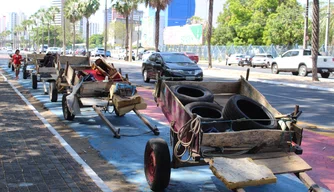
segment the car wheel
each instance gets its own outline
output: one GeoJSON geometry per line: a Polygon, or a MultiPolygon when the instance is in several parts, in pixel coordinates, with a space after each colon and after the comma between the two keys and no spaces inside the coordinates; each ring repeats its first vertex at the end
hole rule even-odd
{"type": "Polygon", "coordinates": [[[274,74],[278,74],[279,73],[277,64],[273,64],[272,67],[272,73],[274,74]]]}
{"type": "Polygon", "coordinates": [[[151,82],[150,81],[150,78],[148,77],[148,73],[146,69],[145,68],[142,75],[143,77],[143,81],[147,83],[151,82]]]}
{"type": "Polygon", "coordinates": [[[296,76],[300,73],[296,72],[292,72],[293,73],[291,74],[296,76]]]}
{"type": "Polygon", "coordinates": [[[254,65],[251,67],[255,68],[257,66],[254,65]]]}
{"type": "Polygon", "coordinates": [[[324,78],[328,78],[330,75],[330,73],[321,73],[321,77],[324,78]]]}
{"type": "Polygon", "coordinates": [[[300,76],[307,76],[307,69],[305,65],[301,65],[298,70],[300,76]]]}
{"type": "Polygon", "coordinates": [[[223,118],[226,120],[236,120],[245,119],[245,121],[234,121],[231,128],[235,131],[254,129],[277,129],[278,123],[273,114],[265,107],[256,101],[248,97],[241,95],[233,95],[227,102],[223,110],[223,118]]]}

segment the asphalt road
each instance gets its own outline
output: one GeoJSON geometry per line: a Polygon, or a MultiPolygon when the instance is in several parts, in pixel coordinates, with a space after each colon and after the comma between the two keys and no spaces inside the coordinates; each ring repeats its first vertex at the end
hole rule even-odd
{"type": "MultiPolygon", "coordinates": [[[[74,121],[64,121],[83,138],[87,138],[93,148],[99,151],[101,156],[116,167],[125,176],[127,181],[136,184],[140,191],[150,191],[147,185],[143,169],[143,155],[146,141],[155,136],[151,133],[147,133],[148,129],[133,112],[129,113],[122,118],[117,118],[114,114],[106,115],[117,128],[121,129],[122,139],[115,139],[110,131],[92,109],[84,109],[83,114],[76,117],[74,121]]],[[[311,112],[318,116],[307,122],[314,123],[318,122],[320,118],[324,118],[326,126],[332,125],[330,113],[333,113],[333,107],[325,106],[326,110],[313,111],[312,107],[321,106],[321,101],[330,103],[332,93],[303,89],[292,89],[288,87],[252,82],[252,84],[262,92],[273,106],[283,113],[291,113],[295,104],[300,104],[301,108],[304,112],[300,120],[310,120],[312,115],[305,117],[305,115],[311,112]],[[281,100],[291,97],[295,98],[291,99],[281,100]],[[304,108],[309,109],[309,111],[305,111],[304,108]],[[301,103],[295,103],[300,100],[301,103]]],[[[207,166],[201,166],[199,167],[191,167],[176,169],[172,170],[171,181],[169,186],[165,191],[227,191],[224,186],[211,172],[207,166]]],[[[135,63],[129,64],[121,62],[114,62],[116,68],[122,68],[123,74],[129,74],[130,81],[135,84],[146,87],[138,87],[140,93],[147,101],[151,106],[143,112],[152,124],[157,126],[161,132],[160,137],[169,142],[169,126],[159,108],[155,107],[152,98],[151,89],[145,89],[154,87],[154,82],[148,83],[143,83],[140,71],[141,63],[135,63]]],[[[307,191],[306,187],[302,184],[294,177],[288,174],[278,175],[278,182],[274,184],[257,187],[248,187],[245,191],[307,191]]],[[[61,105],[61,95],[58,96],[58,102],[52,103],[49,100],[49,95],[43,95],[42,84],[38,82],[38,89],[35,90],[31,89],[31,80],[26,80],[20,79],[19,83],[24,87],[49,110],[63,120],[61,105]]],[[[306,151],[305,155],[310,155],[311,157],[306,159],[312,166],[324,162],[318,160],[317,157],[326,158],[331,154],[320,154],[328,151],[322,149],[325,145],[329,150],[333,146],[322,142],[320,146],[310,143],[306,140],[305,145],[315,147],[312,151],[306,151]]],[[[328,188],[333,186],[324,186],[326,183],[321,183],[324,171],[316,168],[310,172],[314,176],[321,186],[328,188]]],[[[234,79],[211,76],[207,75],[205,81],[233,80],[234,79]]],[[[0,61],[1,67],[14,78],[14,74],[6,67],[6,62],[0,61]]],[[[330,168],[326,172],[326,176],[334,175],[334,170],[330,169],[333,162],[329,161],[330,164],[325,165],[330,168]]],[[[305,137],[319,139],[306,131],[305,137]]],[[[333,179],[331,176],[326,179],[333,179]]]]}
{"type": "MultiPolygon", "coordinates": [[[[250,80],[251,84],[257,88],[261,93],[265,95],[270,104],[274,106],[279,111],[283,114],[291,113],[294,109],[295,105],[299,105],[303,112],[299,119],[301,121],[321,126],[329,127],[334,129],[334,123],[333,119],[334,109],[334,101],[333,92],[324,91],[286,86],[282,85],[273,85],[266,83],[257,82],[253,82],[250,80]]],[[[128,63],[117,61],[113,61],[116,68],[121,68],[123,74],[128,74],[131,82],[138,85],[151,87],[152,89],[154,86],[154,80],[149,83],[143,82],[141,72],[141,64],[136,62],[132,63],[128,63]]],[[[210,74],[210,71],[205,71],[204,77],[204,81],[217,81],[234,80],[240,77],[236,76],[235,78],[227,78],[220,76],[210,74]]],[[[240,70],[240,74],[245,74],[245,68],[239,67],[233,67],[232,69],[236,70],[240,70]]],[[[260,69],[256,70],[256,72],[266,70],[270,69],[260,69]]],[[[228,69],[231,67],[224,67],[224,69],[228,69]]]]}

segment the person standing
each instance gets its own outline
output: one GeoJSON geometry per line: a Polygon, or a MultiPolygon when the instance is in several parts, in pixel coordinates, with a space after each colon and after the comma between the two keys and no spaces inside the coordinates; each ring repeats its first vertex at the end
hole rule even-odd
{"type": "Polygon", "coordinates": [[[20,70],[21,62],[23,59],[21,55],[20,56],[20,51],[18,50],[16,50],[14,55],[12,57],[12,61],[14,65],[16,77],[15,79],[17,79],[15,80],[19,79],[19,74],[20,70]]]}

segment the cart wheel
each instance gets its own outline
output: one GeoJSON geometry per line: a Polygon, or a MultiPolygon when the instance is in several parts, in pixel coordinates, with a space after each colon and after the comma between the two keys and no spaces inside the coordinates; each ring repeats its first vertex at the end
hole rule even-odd
{"type": "Polygon", "coordinates": [[[114,107],[114,111],[116,115],[116,116],[121,117],[125,116],[125,114],[121,115],[120,116],[119,112],[116,107],[114,107]]]}
{"type": "Polygon", "coordinates": [[[63,94],[62,99],[62,105],[63,115],[65,120],[73,120],[75,116],[75,115],[72,114],[69,110],[67,105],[66,98],[68,95],[69,94],[63,94]]]}
{"type": "Polygon", "coordinates": [[[58,96],[58,91],[56,87],[56,83],[57,82],[53,81],[49,83],[49,94],[51,102],[57,102],[58,96]]]}
{"type": "Polygon", "coordinates": [[[34,74],[32,76],[32,87],[33,89],[37,89],[37,76],[38,75],[34,74]]]}
{"type": "Polygon", "coordinates": [[[145,148],[144,161],[144,167],[146,179],[149,185],[151,190],[156,191],[161,191],[165,189],[168,185],[170,180],[171,167],[170,164],[170,153],[166,141],[160,138],[153,138],[148,141],[145,148]]]}
{"type": "Polygon", "coordinates": [[[11,66],[12,71],[16,70],[15,69],[13,63],[11,66]]]}
{"type": "Polygon", "coordinates": [[[11,68],[11,62],[9,60],[8,64],[8,68],[11,68]]]}
{"type": "Polygon", "coordinates": [[[23,73],[22,71],[23,75],[23,79],[27,79],[27,75],[26,66],[23,67],[23,73]]]}

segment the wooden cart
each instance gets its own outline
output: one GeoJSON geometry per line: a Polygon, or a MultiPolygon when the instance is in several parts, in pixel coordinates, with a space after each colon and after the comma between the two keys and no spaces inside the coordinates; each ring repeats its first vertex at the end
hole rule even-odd
{"type": "Polygon", "coordinates": [[[115,128],[115,127],[107,118],[102,111],[109,112],[109,107],[113,107],[114,112],[118,116],[122,116],[131,111],[134,111],[139,118],[144,122],[155,135],[159,135],[159,131],[157,127],[152,126],[149,122],[138,110],[146,109],[147,105],[141,97],[137,94],[130,97],[122,98],[114,92],[116,84],[118,83],[126,85],[131,85],[127,78],[125,78],[111,65],[102,64],[106,67],[100,67],[95,61],[95,65],[89,66],[76,66],[67,64],[63,75],[67,82],[70,88],[68,93],[63,94],[62,101],[62,106],[64,119],[69,120],[73,120],[76,114],[80,114],[80,108],[88,107],[92,107],[113,133],[116,138],[120,138],[120,130],[115,128]],[[95,79],[98,81],[84,81],[84,77],[80,76],[84,71],[91,73],[95,73],[96,70],[104,76],[104,80],[95,79]],[[71,96],[73,100],[72,104],[68,101],[71,96]]]}
{"type": "MultiPolygon", "coordinates": [[[[287,115],[283,115],[270,105],[264,96],[246,80],[242,76],[240,80],[233,82],[210,82],[176,81],[165,81],[160,79],[156,84],[154,95],[157,105],[161,107],[162,111],[170,123],[170,137],[173,151],[171,157],[168,147],[167,142],[160,138],[153,138],[147,142],[144,157],[145,173],[148,184],[153,191],[160,191],[168,186],[170,178],[171,168],[175,168],[209,164],[213,174],[225,184],[227,188],[237,191],[243,191],[243,187],[272,183],[276,182],[276,178],[275,174],[293,173],[311,189],[315,191],[321,191],[319,188],[305,172],[312,169],[298,154],[302,153],[301,145],[303,129],[296,125],[297,119],[301,112],[297,106],[294,113],[287,115]],[[232,130],[237,122],[257,121],[258,122],[265,121],[268,119],[251,119],[247,117],[234,120],[225,119],[218,116],[214,118],[204,118],[199,115],[190,113],[187,109],[187,105],[183,104],[172,89],[175,85],[180,86],[198,86],[205,87],[213,93],[214,99],[211,105],[216,105],[224,108],[232,96],[241,95],[256,101],[270,111],[273,116],[272,122],[276,122],[278,126],[274,129],[258,129],[255,127],[252,129],[237,131],[232,130]]],[[[246,106],[246,109],[256,113],[252,106],[246,106]]],[[[209,111],[202,111],[198,108],[197,113],[212,113],[209,111]]],[[[245,106],[241,101],[236,106],[245,106]]]]}

